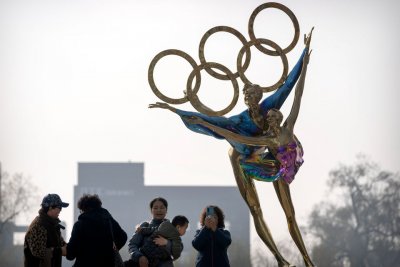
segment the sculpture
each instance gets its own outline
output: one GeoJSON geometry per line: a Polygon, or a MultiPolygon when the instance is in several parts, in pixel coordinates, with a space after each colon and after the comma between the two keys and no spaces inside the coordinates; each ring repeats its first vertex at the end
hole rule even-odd
{"type": "Polygon", "coordinates": [[[150,104],[148,108],[158,108],[167,109],[179,115],[190,130],[217,138],[226,140],[232,145],[229,154],[237,185],[242,196],[248,206],[253,217],[257,233],[270,250],[274,254],[279,266],[291,266],[280,253],[264,220],[259,200],[253,179],[272,182],[287,219],[290,233],[302,255],[306,266],[314,266],[308,254],[296,221],[294,209],[290,194],[289,185],[303,162],[303,150],[301,144],[295,136],[293,130],[299,111],[306,73],[310,55],[309,48],[313,30],[304,38],[305,48],[299,60],[291,72],[287,76],[287,62],[285,54],[291,50],[297,42],[299,34],[299,29],[296,17],[287,7],[277,3],[265,3],[254,10],[249,22],[249,42],[235,29],[225,26],[213,27],[203,36],[199,50],[201,64],[197,66],[194,60],[184,52],[177,50],[166,50],[157,55],[150,65],[149,72],[149,83],[154,93],[161,99],[172,104],[179,104],[189,101],[200,113],[180,110],[161,102],[150,104]],[[163,56],[170,54],[180,55],[189,61],[194,69],[188,78],[186,94],[183,99],[171,99],[161,94],[156,86],[152,77],[155,64],[163,56]],[[265,8],[277,8],[289,15],[295,28],[295,36],[291,44],[283,50],[275,43],[267,39],[255,38],[253,28],[254,20],[258,13],[265,8]],[[206,62],[204,56],[204,44],[208,37],[218,31],[226,31],[238,37],[244,44],[238,55],[237,64],[238,72],[232,73],[229,69],[218,63],[206,62]],[[250,49],[253,45],[266,54],[281,57],[284,67],[282,75],[278,82],[272,86],[264,87],[252,84],[246,77],[244,73],[250,62],[250,49]],[[234,88],[234,98],[228,107],[220,111],[214,111],[201,103],[196,94],[200,86],[200,69],[204,69],[212,76],[219,79],[230,79],[234,88]],[[243,91],[248,109],[237,115],[227,118],[222,116],[231,110],[237,101],[238,91],[237,76],[245,83],[243,91]],[[298,79],[295,91],[295,97],[291,112],[284,124],[280,127],[283,117],[279,110],[298,79]],[[276,92],[259,103],[264,92],[269,92],[277,88],[276,92]],[[210,68],[217,68],[223,71],[226,75],[216,73],[210,68]],[[267,50],[262,44],[272,46],[275,50],[267,50]],[[194,77],[196,77],[195,89],[191,88],[194,77]],[[246,53],[246,61],[242,65],[242,58],[246,53]]]}

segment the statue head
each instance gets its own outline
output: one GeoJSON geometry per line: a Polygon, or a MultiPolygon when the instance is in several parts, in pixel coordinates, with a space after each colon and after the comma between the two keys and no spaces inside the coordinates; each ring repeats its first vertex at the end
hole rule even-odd
{"type": "Polygon", "coordinates": [[[262,99],[263,93],[263,92],[260,86],[255,84],[246,84],[243,89],[244,99],[245,103],[248,107],[252,107],[256,105],[258,105],[259,101],[262,99]]]}
{"type": "Polygon", "coordinates": [[[273,108],[274,109],[270,109],[267,114],[266,119],[267,122],[270,127],[279,127],[281,124],[283,120],[283,115],[280,111],[280,110],[273,108]]]}

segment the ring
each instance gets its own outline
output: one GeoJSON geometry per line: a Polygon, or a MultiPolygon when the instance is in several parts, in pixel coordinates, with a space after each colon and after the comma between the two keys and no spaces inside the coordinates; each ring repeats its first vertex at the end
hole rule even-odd
{"type": "MultiPolygon", "coordinates": [[[[285,55],[294,48],[298,41],[300,33],[299,24],[297,18],[291,10],[285,6],[281,4],[273,2],[269,2],[261,5],[256,8],[251,15],[249,21],[248,28],[250,40],[252,41],[256,39],[254,32],[254,21],[259,12],[267,8],[275,8],[280,10],[287,14],[291,20],[293,24],[295,31],[294,37],[292,41],[289,46],[282,50],[285,55]]],[[[273,51],[268,49],[264,47],[260,44],[255,44],[255,47],[260,51],[266,54],[274,56],[278,55],[277,51],[273,51]]]]}
{"type": "Polygon", "coordinates": [[[187,86],[187,96],[190,102],[195,109],[201,113],[210,116],[221,116],[227,113],[233,109],[236,104],[238,100],[239,94],[239,88],[238,83],[234,75],[228,68],[221,64],[213,62],[207,62],[195,67],[188,77],[187,86]],[[202,103],[198,97],[195,90],[192,90],[191,86],[193,81],[194,76],[200,76],[200,70],[209,68],[207,69],[216,68],[226,73],[226,75],[231,81],[233,85],[234,91],[234,95],[232,100],[230,104],[225,108],[219,111],[215,111],[209,108],[202,103]]]}
{"type": "Polygon", "coordinates": [[[252,40],[245,44],[239,52],[237,60],[237,67],[239,75],[242,81],[246,84],[252,84],[247,78],[244,74],[245,70],[242,66],[242,61],[243,55],[247,49],[249,49],[252,45],[257,46],[257,45],[261,46],[261,44],[265,44],[274,48],[275,50],[274,52],[281,57],[283,65],[283,71],[280,79],[276,83],[271,86],[268,86],[264,87],[260,86],[264,93],[266,92],[270,92],[282,85],[286,78],[288,73],[288,61],[285,53],[283,53],[282,49],[274,42],[270,40],[261,38],[257,38],[259,39],[252,40]]]}
{"type": "MultiPolygon", "coordinates": [[[[148,78],[149,84],[154,94],[160,99],[170,104],[182,104],[188,101],[187,95],[181,98],[171,98],[164,95],[160,91],[155,84],[154,79],[154,70],[155,66],[160,59],[165,56],[170,55],[176,55],[181,57],[187,60],[191,66],[195,69],[197,65],[195,61],[191,56],[184,52],[180,50],[173,49],[169,49],[161,52],[156,55],[151,62],[149,66],[148,74],[148,78]]],[[[196,81],[195,86],[193,90],[193,94],[197,93],[200,87],[201,79],[200,73],[196,73],[196,81]]]]}
{"type": "MultiPolygon", "coordinates": [[[[205,58],[204,53],[205,44],[208,38],[213,34],[217,32],[227,32],[232,34],[238,38],[242,43],[244,46],[247,42],[246,38],[240,33],[240,32],[233,28],[228,26],[216,26],[207,31],[203,36],[200,42],[199,47],[199,58],[201,63],[205,63],[207,62],[205,58]]],[[[205,67],[205,70],[213,77],[222,80],[226,80],[231,79],[225,74],[220,74],[216,72],[210,67],[205,67]]],[[[246,58],[243,67],[245,71],[248,67],[250,63],[251,56],[250,49],[246,49],[246,58]]],[[[235,78],[239,77],[239,73],[235,71],[234,76],[235,78]]]]}

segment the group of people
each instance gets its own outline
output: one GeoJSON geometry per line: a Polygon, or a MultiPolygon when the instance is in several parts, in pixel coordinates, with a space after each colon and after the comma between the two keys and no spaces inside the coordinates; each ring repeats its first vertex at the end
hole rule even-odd
{"type": "MultiPolygon", "coordinates": [[[[61,229],[66,229],[60,224],[59,215],[62,209],[68,207],[69,203],[63,202],[58,194],[48,194],[43,198],[38,216],[31,223],[25,236],[24,245],[24,267],[61,267],[63,255],[69,260],[75,260],[74,267],[115,267],[115,252],[121,249],[127,242],[127,234],[112,216],[109,211],[102,207],[102,202],[97,194],[85,194],[79,199],[77,206],[81,213],[73,227],[69,243],[65,242],[61,234],[61,229]]],[[[174,267],[173,261],[179,258],[183,249],[181,237],[185,234],[190,221],[183,215],[177,215],[170,221],[166,218],[168,207],[168,201],[160,196],[151,201],[149,206],[152,218],[149,222],[144,222],[137,226],[133,235],[128,244],[130,258],[123,262],[125,267],[174,267]]],[[[230,232],[225,228],[223,211],[217,206],[210,206],[204,208],[200,215],[200,222],[201,228],[197,230],[192,242],[193,247],[198,251],[195,267],[207,267],[211,266],[230,267],[227,250],[231,242],[230,232]]]]}

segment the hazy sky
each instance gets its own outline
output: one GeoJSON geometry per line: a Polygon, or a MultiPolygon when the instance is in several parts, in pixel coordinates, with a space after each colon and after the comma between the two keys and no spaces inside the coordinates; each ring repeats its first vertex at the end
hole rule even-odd
{"type": "MultiPolygon", "coordinates": [[[[147,81],[147,72],[150,61],[160,51],[171,48],[179,49],[188,53],[198,62],[197,49],[202,35],[209,29],[220,24],[234,27],[248,38],[247,25],[251,12],[264,1],[232,0],[175,1],[156,0],[138,1],[40,0],[36,1],[2,0],[0,4],[0,158],[3,169],[11,173],[20,172],[31,177],[40,190],[39,196],[51,192],[59,193],[66,202],[73,202],[73,187],[77,182],[77,162],[145,162],[145,183],[151,185],[235,185],[227,153],[229,146],[226,142],[190,132],[175,114],[162,110],[149,110],[147,105],[160,100],[151,91],[147,81]]],[[[367,154],[384,168],[393,171],[399,171],[400,141],[397,74],[400,68],[399,57],[399,34],[400,22],[398,1],[292,1],[281,1],[296,14],[300,24],[301,36],[315,26],[312,44],[313,52],[308,71],[302,105],[295,131],[305,148],[305,162],[291,186],[292,193],[299,221],[303,224],[313,205],[324,199],[328,172],[340,163],[351,163],[359,151],[367,154]]],[[[184,61],[172,57],[160,62],[156,77],[157,84],[169,94],[177,97],[182,94],[190,68],[184,61]]],[[[289,20],[280,12],[266,11],[257,18],[255,28],[257,37],[269,38],[284,47],[291,41],[293,31],[289,20]]],[[[240,43],[232,35],[220,34],[211,36],[206,47],[206,58],[222,63],[233,70],[240,43]]],[[[257,182],[266,220],[278,237],[287,238],[286,223],[271,184],[257,182]]],[[[209,78],[202,72],[201,100],[213,107],[223,107],[233,93],[228,84],[209,78]]],[[[258,83],[268,82],[279,73],[281,66],[278,60],[254,51],[249,77],[258,83]]],[[[290,67],[294,65],[303,48],[302,38],[288,56],[290,67]]],[[[72,208],[64,209],[60,217],[72,224],[72,208]]],[[[245,109],[241,95],[238,106],[229,115],[234,115],[245,109]]],[[[282,109],[287,116],[293,99],[291,95],[282,109]]],[[[189,105],[181,105],[180,109],[195,110],[189,105]]],[[[34,212],[40,203],[32,203],[34,212]]]]}

